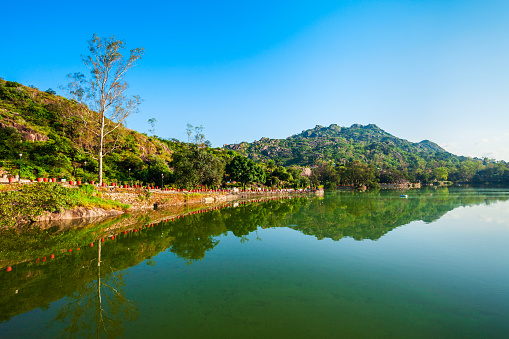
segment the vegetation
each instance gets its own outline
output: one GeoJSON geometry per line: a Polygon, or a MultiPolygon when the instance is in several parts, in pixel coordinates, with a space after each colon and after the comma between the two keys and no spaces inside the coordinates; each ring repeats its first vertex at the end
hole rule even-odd
{"type": "MultiPolygon", "coordinates": [[[[250,143],[243,143],[222,148],[211,148],[203,133],[203,126],[187,126],[188,142],[145,135],[129,129],[120,124],[116,131],[117,147],[103,158],[104,181],[122,184],[142,184],[170,186],[182,188],[239,186],[253,185],[270,187],[305,188],[310,186],[334,188],[340,185],[376,187],[381,183],[402,183],[407,182],[436,183],[445,180],[469,183],[509,183],[509,166],[507,162],[457,156],[447,152],[437,145],[429,141],[414,143],[394,137],[374,125],[355,125],[345,128],[334,125],[327,127],[318,126],[286,139],[263,139],[250,143]],[[304,168],[311,168],[306,177],[301,175],[304,168]]],[[[13,82],[0,80],[0,173],[19,174],[21,153],[21,178],[51,177],[88,182],[97,180],[100,164],[90,153],[95,141],[82,122],[82,106],[74,101],[13,82]]],[[[153,131],[156,121],[151,118],[153,131]]]]}
{"type": "Polygon", "coordinates": [[[211,187],[219,187],[222,181],[225,169],[225,163],[224,159],[215,156],[204,149],[194,144],[190,144],[182,148],[182,150],[174,154],[172,163],[174,170],[175,183],[179,187],[188,189],[202,185],[205,185],[211,187]]]}
{"type": "Polygon", "coordinates": [[[457,156],[446,151],[436,144],[428,140],[414,143],[393,136],[373,124],[364,126],[355,124],[348,128],[333,124],[328,127],[319,126],[285,139],[275,139],[263,138],[256,142],[228,145],[227,148],[246,156],[255,161],[264,162],[274,161],[276,165],[304,167],[314,167],[312,179],[313,183],[334,187],[338,185],[366,185],[374,188],[379,183],[421,182],[426,183],[449,180],[458,182],[491,183],[509,183],[509,164],[503,161],[457,156]]]}
{"type": "Polygon", "coordinates": [[[135,65],[136,61],[142,57],[144,48],[137,48],[130,51],[129,57],[126,61],[121,53],[125,46],[125,42],[117,39],[115,37],[101,38],[94,34],[88,45],[90,55],[83,58],[85,65],[90,69],[91,79],[87,81],[83,74],[77,73],[68,75],[70,82],[65,89],[70,99],[74,100],[78,106],[76,111],[80,121],[86,128],[85,131],[92,135],[87,140],[91,140],[84,149],[89,151],[89,155],[98,161],[98,180],[100,185],[103,180],[103,157],[115,149],[120,136],[120,128],[127,117],[135,113],[141,100],[137,95],[130,98],[125,97],[128,85],[124,78],[127,71],[135,65]]]}
{"type": "Polygon", "coordinates": [[[244,185],[254,182],[265,182],[265,174],[262,168],[255,163],[251,160],[241,156],[235,156],[227,166],[227,172],[230,179],[240,182],[244,185]]]}
{"type": "Polygon", "coordinates": [[[0,192],[0,225],[5,226],[11,226],[23,221],[35,221],[38,216],[42,215],[45,211],[52,212],[56,212],[78,206],[93,207],[100,207],[106,209],[129,209],[128,205],[122,204],[116,201],[106,200],[96,196],[95,187],[91,185],[85,185],[77,189],[67,188],[57,184],[51,183],[39,183],[32,185],[23,185],[19,191],[14,191],[0,192]]]}
{"type": "MultiPolygon", "coordinates": [[[[62,97],[19,84],[0,79],[0,171],[14,175],[19,172],[20,164],[19,153],[23,154],[21,164],[21,177],[27,179],[50,177],[89,182],[98,178],[99,162],[88,152],[94,144],[91,136],[81,122],[80,106],[75,102],[62,97]],[[32,113],[39,112],[37,116],[32,113]]],[[[119,125],[118,146],[105,156],[103,165],[104,181],[122,184],[149,184],[157,187],[162,181],[164,186],[171,186],[190,189],[200,185],[215,187],[229,185],[237,185],[231,177],[234,173],[226,171],[226,167],[238,154],[234,151],[210,147],[203,134],[203,127],[188,126],[189,143],[173,139],[163,139],[156,136],[147,136],[119,125]]],[[[259,178],[250,183],[264,184],[266,176],[260,174],[272,170],[256,165],[258,173],[254,178],[259,178]]],[[[288,186],[292,186],[291,181],[283,181],[288,186]]],[[[280,182],[273,180],[274,186],[280,182]]]]}

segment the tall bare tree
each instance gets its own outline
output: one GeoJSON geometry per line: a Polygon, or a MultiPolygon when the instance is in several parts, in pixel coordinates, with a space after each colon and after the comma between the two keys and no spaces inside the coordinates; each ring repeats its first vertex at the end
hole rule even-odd
{"type": "Polygon", "coordinates": [[[103,180],[103,157],[115,149],[120,135],[121,128],[127,117],[135,113],[141,101],[138,96],[127,97],[126,92],[129,86],[125,79],[125,75],[128,70],[135,66],[137,60],[141,58],[144,52],[143,48],[131,49],[128,57],[124,58],[122,52],[125,48],[125,41],[116,39],[115,36],[102,38],[94,34],[92,38],[88,43],[89,55],[81,57],[83,61],[90,70],[92,76],[87,80],[83,73],[68,74],[69,84],[63,89],[69,98],[74,100],[80,104],[80,108],[77,113],[86,128],[87,132],[91,133],[95,142],[84,148],[90,151],[91,156],[99,162],[98,177],[99,185],[103,180]]]}

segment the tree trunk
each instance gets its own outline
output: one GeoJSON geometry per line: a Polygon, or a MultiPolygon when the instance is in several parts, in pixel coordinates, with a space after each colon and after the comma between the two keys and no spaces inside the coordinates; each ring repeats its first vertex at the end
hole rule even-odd
{"type": "Polygon", "coordinates": [[[103,156],[104,136],[104,127],[105,123],[104,108],[103,111],[101,115],[101,124],[100,133],[99,152],[98,156],[99,164],[99,172],[98,181],[100,186],[102,185],[103,181],[103,156]]]}

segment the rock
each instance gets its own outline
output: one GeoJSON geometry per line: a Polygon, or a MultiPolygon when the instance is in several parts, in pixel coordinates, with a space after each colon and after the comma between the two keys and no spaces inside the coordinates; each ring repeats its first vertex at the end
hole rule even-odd
{"type": "Polygon", "coordinates": [[[311,169],[309,168],[303,168],[301,173],[300,175],[304,177],[310,177],[312,173],[311,169]]]}
{"type": "Polygon", "coordinates": [[[0,122],[0,127],[4,128],[8,127],[12,127],[16,129],[17,131],[21,133],[25,140],[30,141],[45,141],[49,140],[48,136],[38,133],[26,127],[14,122],[11,122],[11,124],[3,123],[0,122]]]}
{"type": "Polygon", "coordinates": [[[78,207],[71,210],[64,210],[63,212],[49,213],[44,214],[38,217],[36,221],[51,221],[64,220],[84,218],[89,218],[111,216],[116,216],[124,213],[123,211],[115,210],[105,210],[101,208],[94,208],[88,209],[84,207],[78,207]]]}

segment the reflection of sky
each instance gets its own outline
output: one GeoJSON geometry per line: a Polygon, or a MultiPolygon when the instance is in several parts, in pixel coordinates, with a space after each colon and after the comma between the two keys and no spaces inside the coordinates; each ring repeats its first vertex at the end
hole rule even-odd
{"type": "MultiPolygon", "coordinates": [[[[166,337],[169,332],[175,337],[246,337],[244,333],[254,333],[253,337],[334,337],[349,330],[359,335],[344,335],[350,337],[407,337],[409,333],[417,333],[416,337],[429,338],[452,333],[457,337],[504,337],[499,334],[509,330],[505,317],[509,312],[509,252],[508,201],[491,204],[456,208],[432,223],[416,221],[394,229],[375,241],[346,238],[336,241],[327,238],[320,240],[290,228],[261,228],[241,239],[229,232],[216,238],[221,242],[202,259],[189,265],[170,251],[163,251],[153,257],[154,267],[145,261],[125,271],[126,297],[135,302],[140,312],[137,321],[124,323],[126,337],[166,337]],[[300,332],[313,335],[299,336],[300,332]]],[[[0,333],[7,337],[32,337],[39,332],[44,337],[55,337],[62,323],[47,328],[55,313],[66,300],[53,303],[47,311],[36,309],[0,325],[0,333]]]]}
{"type": "Polygon", "coordinates": [[[489,205],[480,206],[476,206],[469,208],[461,207],[447,213],[443,218],[458,219],[467,219],[473,221],[479,221],[485,223],[490,223],[503,225],[509,227],[509,203],[500,201],[489,205]]]}

